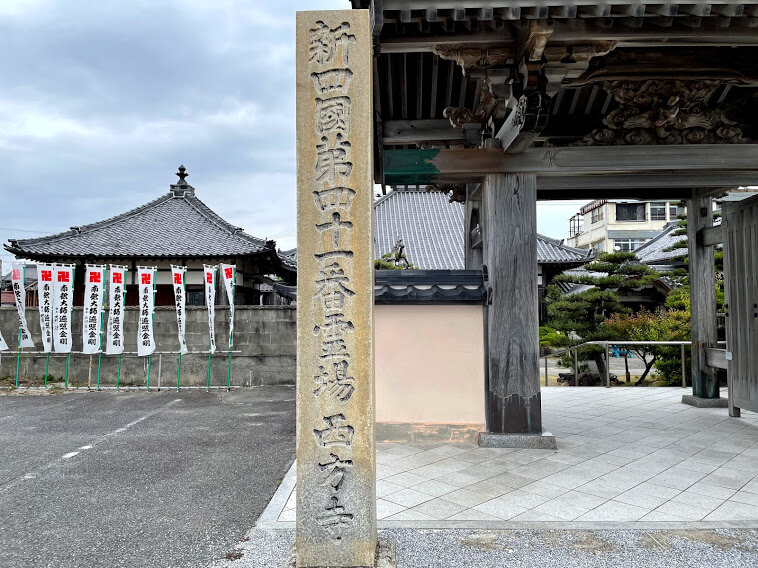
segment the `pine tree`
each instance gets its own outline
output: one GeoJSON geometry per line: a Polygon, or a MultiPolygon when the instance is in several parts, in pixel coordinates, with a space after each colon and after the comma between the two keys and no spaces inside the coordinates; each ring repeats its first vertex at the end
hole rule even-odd
{"type": "MultiPolygon", "coordinates": [[[[620,296],[653,284],[659,277],[655,271],[637,261],[634,252],[616,252],[614,253],[601,253],[596,260],[587,263],[582,267],[590,274],[562,274],[557,276],[548,290],[546,301],[550,327],[574,336],[576,343],[606,339],[602,325],[613,313],[628,313],[632,311],[620,302],[620,296]],[[564,295],[557,286],[559,282],[589,285],[593,287],[574,294],[564,295]]],[[[603,348],[587,348],[584,353],[589,359],[594,360],[601,375],[605,374],[606,363],[603,356],[603,348]]]]}

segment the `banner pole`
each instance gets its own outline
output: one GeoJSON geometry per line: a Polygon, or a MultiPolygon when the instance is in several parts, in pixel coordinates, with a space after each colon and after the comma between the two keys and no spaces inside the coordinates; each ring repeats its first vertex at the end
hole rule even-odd
{"type": "MultiPolygon", "coordinates": [[[[66,356],[65,381],[65,388],[68,388],[70,358],[71,338],[70,333],[68,338],[69,342],[69,350],[66,356]]],[[[73,302],[74,294],[75,270],[75,265],[72,265],[71,268],[71,302],[73,302]]],[[[69,306],[69,314],[73,313],[72,312],[72,308],[70,303],[69,306]]],[[[69,318],[69,325],[70,323],[70,316],[69,318]]]]}
{"type": "Polygon", "coordinates": [[[97,390],[100,391],[101,373],[102,347],[102,342],[104,331],[105,308],[106,302],[106,288],[105,286],[108,281],[108,268],[104,264],[103,269],[103,274],[101,286],[102,286],[102,300],[101,305],[99,338],[98,357],[97,380],[97,390]]]}
{"type": "MultiPolygon", "coordinates": [[[[122,285],[124,290],[122,294],[122,319],[126,304],[126,298],[127,292],[126,292],[128,269],[127,267],[124,267],[124,273],[122,285]]],[[[121,373],[122,353],[119,353],[118,360],[117,379],[117,383],[116,385],[117,391],[120,390],[120,377],[121,373]]],[[[122,334],[120,350],[123,351],[123,334],[122,334]]],[[[121,321],[123,322],[123,318],[121,321]]],[[[123,326],[122,329],[123,332],[123,326]]]]}
{"type": "Polygon", "coordinates": [[[235,266],[232,279],[232,304],[230,307],[230,322],[229,345],[229,349],[227,367],[227,392],[230,391],[230,380],[232,356],[233,338],[233,309],[235,301],[236,285],[235,287],[236,279],[236,266],[235,266]]]}
{"type": "MultiPolygon", "coordinates": [[[[157,285],[156,281],[157,275],[157,269],[152,270],[153,304],[152,308],[151,321],[154,326],[154,321],[155,301],[157,285]]],[[[150,388],[150,384],[151,364],[152,353],[148,355],[146,389],[149,393],[150,388]]],[[[154,348],[155,340],[153,335],[153,350],[154,348]]]]}
{"type": "Polygon", "coordinates": [[[47,386],[48,378],[49,363],[50,357],[50,352],[47,352],[46,357],[45,375],[44,378],[44,385],[47,386]]]}
{"type": "Polygon", "coordinates": [[[151,364],[151,360],[152,354],[151,354],[149,356],[148,354],[147,370],[146,385],[146,389],[149,393],[150,387],[150,382],[151,364]]]}
{"type": "Polygon", "coordinates": [[[69,370],[70,352],[66,354],[65,377],[65,388],[68,388],[69,370]]]}
{"type": "Polygon", "coordinates": [[[229,351],[228,355],[227,374],[227,391],[230,391],[230,376],[231,364],[232,356],[231,345],[229,351]]]}
{"type": "Polygon", "coordinates": [[[209,344],[208,361],[207,372],[206,391],[209,392],[210,383],[211,363],[211,343],[209,340],[209,344]]]}
{"type": "MultiPolygon", "coordinates": [[[[177,392],[179,392],[180,388],[181,365],[182,353],[182,349],[186,342],[185,337],[183,332],[182,338],[182,342],[179,346],[178,362],[177,371],[177,392]]],[[[184,321],[186,322],[186,266],[183,266],[182,270],[182,286],[184,297],[185,305],[184,303],[183,313],[184,321]]]]}
{"type": "Polygon", "coordinates": [[[17,359],[16,366],[16,370],[15,387],[18,388],[19,384],[20,361],[21,353],[21,342],[22,330],[19,326],[18,336],[17,359]]]}

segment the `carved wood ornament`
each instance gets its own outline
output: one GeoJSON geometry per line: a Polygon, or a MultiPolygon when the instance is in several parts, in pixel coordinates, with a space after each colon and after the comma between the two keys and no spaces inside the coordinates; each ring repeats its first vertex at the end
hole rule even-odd
{"type": "Polygon", "coordinates": [[[495,111],[498,107],[504,107],[505,101],[498,99],[492,91],[492,84],[488,77],[482,80],[480,96],[480,101],[475,111],[463,106],[459,107],[446,107],[443,111],[443,117],[448,119],[454,128],[460,128],[464,127],[466,123],[481,123],[495,111]]]}
{"type": "Polygon", "coordinates": [[[709,107],[706,101],[723,82],[716,80],[668,80],[652,79],[643,81],[623,80],[603,82],[602,87],[621,105],[602,119],[607,128],[595,129],[576,145],[629,145],[748,143],[737,122],[730,120],[722,109],[709,107]]]}
{"type": "Polygon", "coordinates": [[[427,191],[439,191],[448,195],[450,203],[457,202],[462,203],[466,202],[466,184],[439,183],[425,186],[427,191]]]}
{"type": "Polygon", "coordinates": [[[507,47],[469,48],[461,46],[439,45],[433,48],[433,53],[444,60],[453,61],[460,67],[465,75],[469,75],[479,73],[483,74],[492,69],[503,68],[509,59],[513,57],[513,51],[507,47]]]}

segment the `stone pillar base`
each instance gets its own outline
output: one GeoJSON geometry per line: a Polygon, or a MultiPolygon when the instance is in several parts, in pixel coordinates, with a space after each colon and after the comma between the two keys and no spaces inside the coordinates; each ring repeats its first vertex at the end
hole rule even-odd
{"type": "Polygon", "coordinates": [[[555,436],[548,432],[544,432],[540,434],[495,433],[483,432],[479,432],[478,443],[480,447],[493,448],[512,448],[535,449],[557,449],[555,436]]]}
{"type": "Polygon", "coordinates": [[[683,395],[681,402],[698,408],[728,408],[728,398],[704,398],[693,395],[683,395]]]}
{"type": "MultiPolygon", "coordinates": [[[[377,539],[376,553],[373,567],[348,567],[351,568],[397,568],[396,549],[396,541],[389,539],[380,539],[377,539]]],[[[296,561],[295,546],[293,545],[288,556],[287,560],[282,566],[282,568],[296,568],[296,561]]],[[[307,567],[310,568],[330,568],[328,567],[307,567]]]]}

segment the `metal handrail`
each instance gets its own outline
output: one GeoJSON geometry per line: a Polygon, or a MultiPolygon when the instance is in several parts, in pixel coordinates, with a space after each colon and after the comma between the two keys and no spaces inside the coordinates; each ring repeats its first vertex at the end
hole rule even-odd
{"type": "MultiPolygon", "coordinates": [[[[610,345],[622,346],[627,345],[679,345],[681,348],[681,359],[682,387],[686,387],[685,348],[686,345],[692,345],[692,340],[664,341],[646,341],[624,340],[599,340],[597,341],[589,341],[563,349],[559,351],[540,356],[545,359],[545,386],[548,386],[548,357],[557,357],[565,353],[569,353],[573,352],[574,358],[574,386],[578,386],[578,351],[581,347],[593,345],[604,346],[605,350],[606,365],[605,376],[606,388],[610,388],[610,373],[609,369],[610,353],[610,345]]],[[[720,341],[716,344],[725,344],[725,341],[720,341]]]]}

